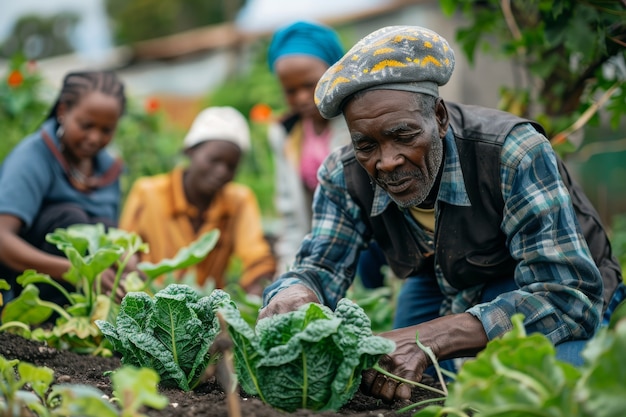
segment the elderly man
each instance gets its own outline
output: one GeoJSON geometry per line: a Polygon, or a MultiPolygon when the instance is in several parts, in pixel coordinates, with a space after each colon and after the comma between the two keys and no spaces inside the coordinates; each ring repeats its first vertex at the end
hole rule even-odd
{"type": "MultiPolygon", "coordinates": [[[[425,354],[415,345],[415,334],[440,360],[476,355],[488,342],[511,329],[511,315],[523,313],[527,331],[545,334],[556,346],[559,357],[577,364],[585,340],[591,337],[598,326],[603,308],[603,277],[609,299],[622,277],[594,209],[566,174],[539,125],[504,112],[478,107],[444,102],[437,90],[449,80],[454,67],[454,55],[445,39],[430,30],[409,25],[381,28],[361,40],[321,78],[316,90],[316,103],[323,117],[332,118],[342,113],[351,132],[352,144],[330,155],[318,173],[320,184],[315,196],[313,230],[301,245],[294,267],[265,290],[262,317],[291,310],[306,302],[320,302],[333,307],[351,284],[358,255],[373,235],[397,276],[407,277],[399,296],[394,330],[383,334],[396,342],[397,351],[381,360],[381,366],[406,379],[419,380],[430,363],[425,354]]],[[[364,375],[362,388],[371,395],[387,400],[410,397],[409,387],[371,371],[364,375]]]]}

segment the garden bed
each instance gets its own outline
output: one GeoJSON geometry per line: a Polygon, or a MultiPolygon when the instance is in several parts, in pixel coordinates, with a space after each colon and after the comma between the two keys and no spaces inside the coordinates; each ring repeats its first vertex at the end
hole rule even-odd
{"type": "MultiPolygon", "coordinates": [[[[56,383],[84,384],[97,388],[107,395],[112,396],[111,381],[105,373],[121,367],[120,359],[116,357],[107,358],[77,354],[72,352],[52,349],[42,344],[8,333],[0,333],[0,354],[8,359],[17,359],[53,369],[56,383]]],[[[410,417],[415,411],[400,413],[396,411],[406,406],[421,400],[432,397],[432,393],[416,388],[410,401],[387,404],[357,392],[353,398],[337,412],[317,412],[302,410],[292,413],[286,413],[275,409],[263,403],[257,398],[241,395],[239,402],[242,416],[249,417],[321,416],[326,417],[350,415],[356,417],[374,416],[387,417],[410,417]]],[[[145,414],[152,417],[163,416],[228,417],[226,397],[221,387],[215,381],[209,381],[191,392],[185,392],[179,389],[169,388],[160,388],[160,393],[169,399],[169,404],[164,410],[145,410],[145,414]]],[[[424,383],[436,386],[433,380],[425,380],[424,383]]]]}

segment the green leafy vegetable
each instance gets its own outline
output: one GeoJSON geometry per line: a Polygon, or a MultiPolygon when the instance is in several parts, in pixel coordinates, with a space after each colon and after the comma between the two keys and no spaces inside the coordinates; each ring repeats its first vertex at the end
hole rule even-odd
{"type": "MultiPolygon", "coordinates": [[[[95,324],[99,320],[115,321],[120,306],[115,297],[116,289],[120,284],[122,276],[132,256],[139,252],[148,252],[148,246],[137,234],[114,228],[105,229],[103,225],[76,224],[64,229],[57,229],[45,237],[64,253],[72,265],[63,278],[74,286],[70,292],[48,275],[29,269],[17,278],[17,283],[23,287],[20,296],[6,303],[0,315],[0,331],[11,330],[33,339],[46,342],[49,346],[60,349],[67,349],[80,353],[110,355],[109,344],[95,324]],[[62,293],[67,300],[60,305],[40,299],[37,284],[50,284],[62,293]],[[109,295],[102,294],[101,274],[110,267],[114,267],[116,274],[112,290],[109,295]],[[52,329],[38,327],[31,331],[31,326],[37,326],[50,318],[54,312],[59,316],[52,329]]],[[[155,276],[192,265],[203,259],[214,246],[219,236],[218,229],[205,233],[188,247],[181,249],[173,260],[166,259],[157,264],[144,263],[139,265],[146,269],[148,278],[145,283],[134,270],[124,276],[125,291],[150,291],[149,285],[155,276]]],[[[0,280],[0,289],[8,289],[10,285],[4,280],[0,280]]]]}
{"type": "MultiPolygon", "coordinates": [[[[583,353],[585,360],[585,366],[582,377],[577,383],[577,398],[588,416],[601,417],[621,417],[626,415],[626,403],[624,399],[626,383],[626,368],[623,356],[626,351],[626,319],[621,315],[621,319],[613,323],[610,327],[601,329],[587,345],[583,353]]],[[[621,313],[625,312],[626,304],[622,303],[621,313]]],[[[616,311],[613,316],[619,315],[619,311],[616,311]]]]}
{"type": "Polygon", "coordinates": [[[392,341],[373,335],[369,318],[358,305],[347,299],[341,299],[334,313],[327,307],[314,303],[306,304],[296,311],[261,319],[254,329],[242,318],[238,309],[233,305],[226,305],[220,310],[229,327],[229,332],[234,344],[235,366],[241,387],[249,394],[258,396],[266,403],[276,408],[289,412],[302,408],[314,410],[337,410],[353,396],[360,384],[362,371],[375,365],[381,355],[390,353],[396,348],[392,341]]]}
{"type": "Polygon", "coordinates": [[[164,385],[175,385],[186,391],[193,389],[200,381],[202,374],[212,359],[209,353],[209,349],[219,330],[219,324],[216,312],[221,305],[232,303],[228,294],[221,290],[215,290],[208,296],[202,297],[193,289],[187,285],[171,284],[164,289],[156,293],[153,299],[144,292],[132,292],[127,294],[122,301],[121,308],[115,324],[101,320],[95,322],[115,351],[121,353],[123,364],[152,368],[159,374],[164,385]]]}
{"type": "Polygon", "coordinates": [[[626,412],[624,397],[626,382],[626,369],[623,365],[623,353],[626,349],[626,319],[622,318],[608,327],[600,329],[596,335],[588,341],[583,354],[585,361],[581,367],[575,367],[556,358],[555,349],[547,337],[538,333],[527,335],[523,326],[523,317],[515,314],[512,318],[513,329],[501,338],[490,341],[485,349],[462,366],[454,382],[450,384],[449,393],[443,406],[435,405],[429,406],[416,413],[415,417],[463,416],[498,417],[502,416],[513,417],[537,416],[566,417],[623,417],[626,412]]]}
{"type": "Polygon", "coordinates": [[[116,417],[120,416],[137,417],[147,417],[139,411],[146,407],[157,409],[162,409],[167,406],[169,402],[168,398],[159,394],[157,387],[160,378],[154,370],[146,368],[137,368],[130,366],[123,366],[112,373],[111,378],[114,396],[110,401],[118,405],[121,410],[117,410],[112,405],[103,400],[103,394],[100,390],[84,385],[62,384],[53,386],[49,396],[49,403],[59,404],[54,408],[54,415],[65,416],[98,417],[116,417]]]}
{"type": "Polygon", "coordinates": [[[45,367],[39,367],[27,362],[16,360],[8,360],[0,355],[0,416],[16,416],[35,415],[41,417],[79,416],[86,417],[112,417],[125,416],[146,417],[138,411],[146,406],[156,409],[163,409],[168,403],[168,399],[157,392],[158,376],[152,369],[138,369],[126,366],[120,368],[111,375],[114,394],[122,394],[115,398],[120,407],[119,411],[106,400],[103,392],[93,387],[79,384],[53,384],[54,374],[52,369],[45,367]],[[33,413],[25,413],[26,408],[33,413]]]}

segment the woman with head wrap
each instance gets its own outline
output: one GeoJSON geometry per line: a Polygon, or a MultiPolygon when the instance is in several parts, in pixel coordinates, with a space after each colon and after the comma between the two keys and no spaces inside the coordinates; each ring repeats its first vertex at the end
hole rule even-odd
{"type": "MultiPolygon", "coordinates": [[[[276,171],[277,209],[283,220],[281,234],[275,246],[281,272],[289,268],[296,254],[296,250],[303,237],[309,232],[311,225],[311,206],[313,193],[317,185],[317,170],[327,155],[333,150],[350,143],[350,135],[344,120],[340,117],[328,120],[321,116],[314,102],[314,92],[319,80],[326,70],[342,57],[344,52],[337,35],[331,28],[317,23],[299,21],[275,31],[268,52],[268,64],[279,80],[290,111],[280,122],[270,127],[269,138],[274,150],[276,171]]],[[[372,241],[368,250],[361,254],[356,272],[367,289],[382,286],[384,277],[380,270],[386,262],[376,242],[372,241]]]]}
{"type": "Polygon", "coordinates": [[[264,238],[258,202],[252,190],[246,186],[232,182],[242,155],[250,146],[250,131],[246,120],[240,112],[231,107],[210,107],[199,113],[183,141],[184,151],[189,160],[188,167],[178,167],[168,173],[140,179],[135,182],[126,201],[120,220],[120,228],[137,233],[150,247],[149,253],[142,255],[142,260],[156,263],[165,258],[173,258],[180,249],[188,246],[205,233],[215,229],[221,232],[216,246],[206,257],[189,271],[179,271],[180,278],[187,272],[195,273],[199,287],[212,280],[216,288],[222,288],[226,285],[225,276],[231,257],[238,257],[244,267],[239,283],[246,292],[260,295],[265,281],[273,278],[276,263],[268,243],[264,238]]]}
{"type": "Polygon", "coordinates": [[[318,81],[327,69],[344,55],[343,48],[336,33],[329,27],[313,22],[299,21],[275,31],[268,52],[268,64],[280,83],[290,112],[277,123],[270,126],[269,137],[275,156],[276,182],[276,206],[283,222],[275,248],[279,262],[278,269],[284,271],[292,264],[299,243],[311,228],[311,208],[312,196],[317,184],[317,170],[323,160],[332,150],[350,142],[349,133],[342,117],[327,121],[321,116],[314,102],[314,91],[318,81]]]}

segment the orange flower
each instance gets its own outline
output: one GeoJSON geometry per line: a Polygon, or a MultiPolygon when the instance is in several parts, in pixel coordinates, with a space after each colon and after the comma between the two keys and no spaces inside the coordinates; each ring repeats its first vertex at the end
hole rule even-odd
{"type": "Polygon", "coordinates": [[[153,114],[157,112],[160,108],[161,104],[159,100],[153,97],[149,98],[147,98],[144,104],[145,111],[149,114],[153,114]]]}
{"type": "Polygon", "coordinates": [[[7,83],[10,87],[15,88],[19,87],[23,82],[24,78],[21,72],[17,70],[12,70],[7,79],[7,83]]]}
{"type": "Polygon", "coordinates": [[[254,105],[250,111],[250,119],[254,122],[265,123],[270,121],[272,110],[270,106],[263,103],[259,103],[254,105]]]}

